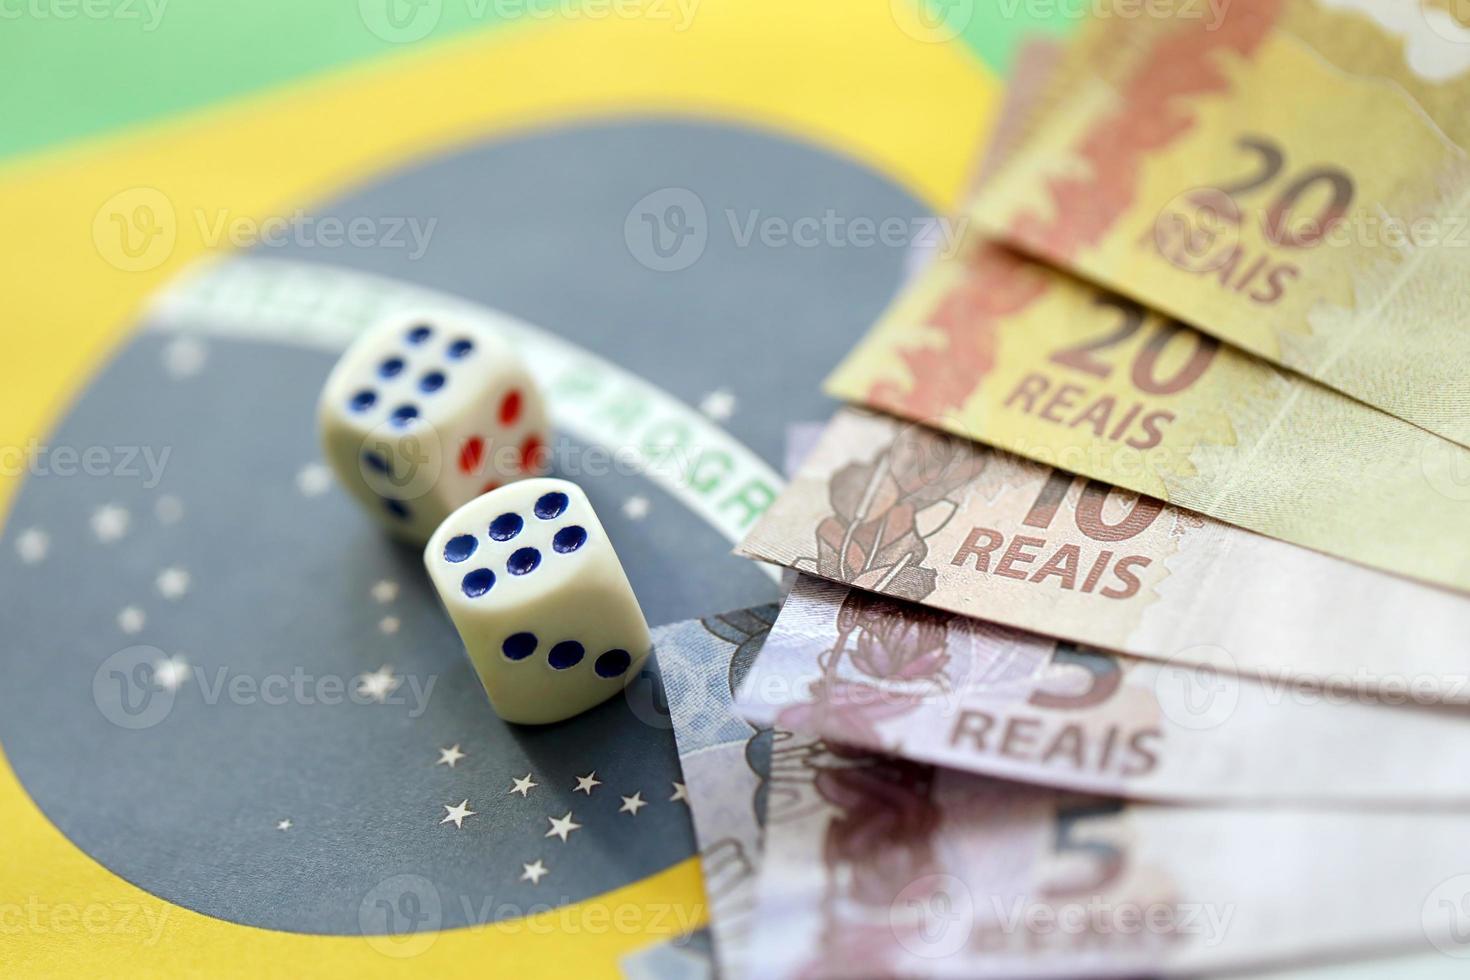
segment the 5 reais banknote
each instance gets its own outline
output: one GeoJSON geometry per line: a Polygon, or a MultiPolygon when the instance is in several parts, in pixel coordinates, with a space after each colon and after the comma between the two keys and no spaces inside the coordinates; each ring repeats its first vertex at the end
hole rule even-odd
{"type": "Polygon", "coordinates": [[[1164,664],[1095,650],[802,576],[795,584],[765,645],[737,693],[737,710],[754,723],[972,772],[1053,787],[1140,799],[1196,803],[1419,804],[1470,805],[1470,716],[1458,709],[1388,706],[1356,694],[1235,677],[1213,667],[1164,664]]]}

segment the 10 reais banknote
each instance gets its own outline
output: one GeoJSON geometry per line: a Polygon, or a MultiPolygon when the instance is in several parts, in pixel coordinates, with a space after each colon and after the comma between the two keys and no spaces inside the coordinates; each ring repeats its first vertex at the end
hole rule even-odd
{"type": "Polygon", "coordinates": [[[914,424],[854,410],[839,411],[784,491],[740,546],[745,555],[867,590],[1080,643],[1174,664],[1373,693],[1386,703],[1470,702],[1470,596],[1422,585],[1248,531],[914,424]]]}

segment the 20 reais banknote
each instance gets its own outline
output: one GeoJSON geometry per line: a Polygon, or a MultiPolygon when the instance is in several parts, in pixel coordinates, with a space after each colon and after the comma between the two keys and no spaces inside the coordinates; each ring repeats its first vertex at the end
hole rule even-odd
{"type": "MultiPolygon", "coordinates": [[[[1453,4],[1424,4],[1411,0],[1239,0],[1213,12],[1194,2],[1152,4],[1153,17],[1095,17],[1068,55],[1066,99],[1054,100],[1026,144],[982,193],[972,213],[979,224],[1025,251],[1461,444],[1470,445],[1470,124],[1470,12],[1453,4]]],[[[1075,365],[1099,367],[1109,360],[1102,336],[1093,352],[1073,354],[1075,365]]]]}

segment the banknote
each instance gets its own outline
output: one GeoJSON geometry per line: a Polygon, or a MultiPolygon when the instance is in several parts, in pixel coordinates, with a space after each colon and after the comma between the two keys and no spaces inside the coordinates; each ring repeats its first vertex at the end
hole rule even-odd
{"type": "MultiPolygon", "coordinates": [[[[1026,140],[1037,121],[1062,95],[1055,87],[1065,48],[1059,41],[1037,39],[1023,44],[1017,52],[1006,92],[995,121],[982,144],[975,149],[963,193],[964,201],[972,199],[1012,152],[1026,140]]],[[[910,278],[917,276],[951,244],[945,235],[927,233],[916,236],[909,249],[905,263],[906,275],[910,278]]]]}
{"type": "Polygon", "coordinates": [[[1470,955],[1470,847],[1461,816],[1442,813],[1400,814],[1245,808],[1217,809],[1134,804],[1049,791],[826,745],[807,753],[785,810],[769,814],[750,960],[752,975],[766,978],[1171,976],[1244,970],[1318,957],[1347,958],[1382,953],[1470,955]]]}
{"type": "Polygon", "coordinates": [[[746,556],[939,609],[1150,659],[1222,669],[1261,678],[1375,693],[1390,701],[1470,703],[1470,596],[1417,583],[1252,532],[889,416],[841,409],[739,550],[746,556]]]}
{"type": "Polygon", "coordinates": [[[1150,18],[1096,18],[1071,54],[1070,97],[1052,106],[1032,137],[980,196],[972,217],[1013,244],[1221,338],[1448,438],[1470,446],[1470,291],[1470,39],[1470,29],[1442,10],[1407,0],[1253,0],[1228,4],[1214,15],[1192,0],[1161,1],[1150,18]]]}
{"type": "Polygon", "coordinates": [[[974,198],[1019,147],[1029,140],[1034,129],[1057,105],[1070,96],[1070,77],[1063,78],[1060,73],[1067,47],[1059,41],[1034,38],[1021,46],[1016,55],[1004,98],[985,145],[977,150],[968,184],[966,200],[974,198]]]}
{"type": "MultiPolygon", "coordinates": [[[[1181,322],[995,246],[972,224],[959,250],[936,261],[906,288],[869,335],[832,375],[826,387],[833,396],[883,409],[1296,544],[1436,584],[1470,591],[1470,550],[1461,546],[1470,531],[1470,451],[1186,326],[1181,322]]],[[[1031,158],[1058,144],[1054,120],[1065,114],[1090,65],[1114,49],[1123,57],[1176,22],[1152,16],[1109,20],[1123,35],[1092,32],[1054,68],[1042,100],[1009,93],[1011,107],[1042,106],[1046,120],[1010,125],[1012,137],[999,139],[991,161],[1031,158]]],[[[1352,13],[1323,20],[1317,5],[1268,1],[1223,5],[1221,14],[1255,25],[1274,11],[1313,44],[1342,55],[1362,35],[1364,50],[1376,50],[1371,19],[1352,13]]],[[[1420,102],[1450,105],[1446,89],[1406,78],[1395,82],[1420,102]]],[[[1470,138],[1470,116],[1444,109],[1434,119],[1470,138]]],[[[1032,201],[1008,190],[984,195],[981,210],[1032,201]]],[[[1463,372],[1437,390],[1463,407],[1467,390],[1463,372]]],[[[1386,355],[1393,386],[1409,387],[1413,369],[1386,355]]],[[[1376,0],[1331,0],[1381,13],[1392,8],[1376,0]]],[[[1005,181],[1025,181],[1026,166],[1001,169],[1005,181]]]]}
{"type": "Polygon", "coordinates": [[[1270,803],[1470,806],[1470,717],[1463,710],[1385,705],[1356,695],[1236,677],[1213,667],[1161,663],[1113,654],[803,576],[799,578],[735,700],[738,711],[753,723],[980,774],[1085,792],[1176,803],[1270,803]]]}
{"type": "Polygon", "coordinates": [[[829,393],[997,446],[1026,457],[1328,554],[1441,585],[1470,589],[1470,451],[1293,373],[1282,370],[1151,311],[980,240],[971,240],[956,256],[939,259],[906,289],[828,381],[829,393]]]}
{"type": "MultiPolygon", "coordinates": [[[[765,606],[659,628],[654,633],[655,655],[684,775],[683,794],[691,810],[710,907],[710,928],[720,975],[733,980],[745,975],[744,961],[761,843],[761,829],[772,736],[735,715],[732,695],[758,652],[776,616],[776,606],[765,606]]],[[[666,956],[660,962],[686,966],[690,960],[666,956]]]]}
{"type": "MultiPolygon", "coordinates": [[[[994,932],[993,916],[958,888],[988,887],[992,879],[1014,890],[1017,875],[1000,876],[988,853],[1018,842],[1032,846],[1026,869],[1074,882],[1087,869],[1072,870],[1067,862],[1099,855],[1122,863],[1113,881],[1099,881],[1099,898],[1089,906],[1132,930],[1130,902],[1153,910],[1155,924],[1174,914],[1185,939],[1207,945],[1240,914],[1255,928],[1216,955],[1213,945],[1192,958],[1222,968],[1316,955],[1426,946],[1397,925],[1357,936],[1358,915],[1379,926],[1378,909],[1392,905],[1391,896],[1362,908],[1343,894],[1350,913],[1338,933],[1326,934],[1331,907],[1305,932],[1293,932],[1297,918],[1281,923],[1279,936],[1263,928],[1288,893],[1309,904],[1318,888],[1374,886],[1387,871],[1365,867],[1357,878],[1341,873],[1341,852],[1325,850],[1319,860],[1335,873],[1327,881],[1316,879],[1316,863],[1290,851],[1297,844],[1304,854],[1339,843],[1344,852],[1394,846],[1394,839],[1370,836],[1381,817],[1316,838],[1317,826],[1332,828],[1332,817],[1308,813],[1247,853],[1251,862],[1269,862],[1276,847],[1295,858],[1290,867],[1273,866],[1274,879],[1251,874],[1255,864],[1235,864],[1229,889],[1215,892],[1209,875],[1185,877],[1202,894],[1220,895],[1213,908],[1169,889],[1170,871],[1209,831],[1246,812],[1248,824],[1222,836],[1243,851],[1249,834],[1278,825],[1249,811],[1182,811],[1093,800],[1097,814],[1135,820],[1100,824],[1082,798],[883,760],[799,734],[753,728],[735,717],[730,690],[744,673],[774,611],[767,607],[656,630],[659,661],[701,850],[715,859],[709,863],[712,924],[731,953],[720,960],[726,978],[791,976],[814,963],[810,975],[872,976],[908,961],[917,973],[980,975],[1001,973],[1010,960],[981,945],[950,963],[942,929],[982,935],[994,932]],[[841,869],[862,848],[883,850],[891,842],[897,865],[876,855],[849,911],[868,918],[883,911],[882,892],[908,870],[916,849],[944,863],[942,887],[903,897],[919,897],[926,905],[903,904],[898,911],[911,920],[915,910],[937,912],[913,947],[913,922],[878,920],[864,947],[874,958],[864,965],[843,949],[849,932],[819,932],[832,917],[824,905],[829,852],[841,869]],[[1035,803],[1021,811],[1046,826],[1014,828],[980,821],[940,828],[902,818],[903,810],[946,802],[952,795],[907,801],[908,786],[886,774],[930,773],[933,782],[1035,803]],[[1178,812],[1202,815],[1189,839],[1159,853],[1160,842],[1139,840],[1138,832],[1170,834],[1173,828],[1156,817],[1178,812]],[[763,829],[768,818],[774,827],[780,867],[764,869],[763,829]],[[923,850],[938,834],[974,830],[957,841],[963,849],[923,850]],[[764,904],[751,911],[758,866],[764,904]],[[1261,881],[1261,895],[1249,890],[1241,903],[1239,884],[1261,881]],[[855,812],[872,812],[878,819],[864,828],[855,812]],[[880,775],[881,782],[852,782],[859,774],[880,775]],[[1271,940],[1270,948],[1251,949],[1262,933],[1271,940]],[[1060,832],[1051,849],[1037,836],[1060,832]],[[722,926],[734,910],[736,929],[722,926]],[[962,902],[942,907],[952,892],[962,902]]],[[[630,976],[687,979],[710,976],[707,949],[698,942],[646,949],[624,963],[630,976]]],[[[1039,963],[1035,975],[1124,974],[1150,952],[1148,941],[1133,941],[1125,962],[1114,962],[1105,934],[1074,944],[1095,946],[1099,953],[1039,963]]],[[[1450,906],[1467,891],[1444,852],[1443,882],[1421,905],[1446,953],[1470,952],[1470,945],[1454,943],[1452,929],[1470,920],[1450,906]]],[[[1438,977],[1435,959],[1455,963],[1433,950],[1408,959],[1375,961],[1359,969],[1366,980],[1376,969],[1414,967],[1411,976],[1438,977]]],[[[1057,894],[1054,886],[1035,895],[1035,907],[1070,916],[1083,910],[1079,891],[1057,894]]],[[[1341,964],[1328,968],[1296,968],[1279,980],[1336,980],[1341,964]]],[[[1176,947],[1166,922],[1152,944],[1176,947]]],[[[1435,843],[1406,830],[1403,837],[1429,849],[1435,843]]],[[[1394,876],[1395,896],[1413,890],[1394,876]]],[[[1406,881],[1418,871],[1394,866],[1406,881]]],[[[1042,933],[1038,946],[1059,946],[1042,933]]],[[[1027,898],[1004,892],[1012,904],[1027,898]]]]}

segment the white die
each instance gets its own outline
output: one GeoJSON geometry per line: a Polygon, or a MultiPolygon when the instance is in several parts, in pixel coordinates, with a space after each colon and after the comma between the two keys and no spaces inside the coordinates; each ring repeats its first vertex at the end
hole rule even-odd
{"type": "Polygon", "coordinates": [[[344,486],[376,518],[396,535],[416,543],[424,542],[449,513],[472,498],[512,481],[545,472],[549,429],[544,401],[520,358],[494,330],[474,320],[443,312],[393,315],[362,334],[340,359],[328,379],[318,406],[319,427],[327,460],[344,486]]]}
{"type": "Polygon", "coordinates": [[[463,641],[496,713],[509,722],[534,724],[553,722],[578,714],[619,692],[636,673],[651,649],[650,631],[615,551],[583,491],[573,483],[557,479],[532,479],[511,484],[474,500],[452,513],[435,533],[424,551],[428,572],[463,641]]]}

